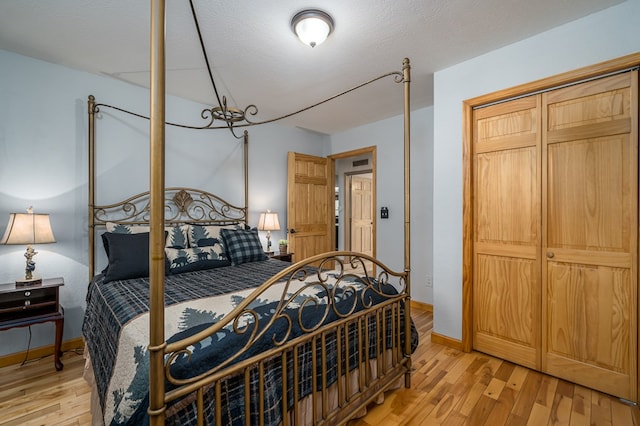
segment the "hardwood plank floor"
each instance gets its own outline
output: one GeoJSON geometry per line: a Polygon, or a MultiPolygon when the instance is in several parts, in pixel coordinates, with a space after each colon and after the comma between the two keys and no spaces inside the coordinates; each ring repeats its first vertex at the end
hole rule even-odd
{"type": "MultiPolygon", "coordinates": [[[[585,425],[640,426],[640,412],[638,408],[624,403],[613,397],[476,352],[466,353],[430,342],[433,314],[413,308],[412,315],[420,334],[420,344],[413,358],[412,388],[388,392],[383,404],[370,406],[366,417],[349,422],[349,426],[400,425],[537,425],[559,425],[580,426],[585,425]]],[[[65,366],[63,371],[55,372],[52,356],[22,366],[16,365],[0,369],[0,426],[71,425],[91,425],[90,408],[90,389],[82,378],[84,360],[81,354],[66,352],[62,359],[65,366]]]]}
{"type": "Polygon", "coordinates": [[[412,309],[412,316],[420,335],[420,344],[413,358],[412,388],[388,392],[383,404],[370,406],[366,417],[349,422],[349,426],[406,425],[510,425],[561,425],[578,426],[587,425],[640,426],[640,410],[635,406],[624,403],[617,398],[477,352],[465,353],[442,345],[431,343],[432,314],[418,309],[412,309]]]}
{"type": "Polygon", "coordinates": [[[0,369],[0,425],[4,426],[59,425],[91,425],[90,406],[90,388],[82,377],[84,362],[82,355],[71,351],[65,352],[61,360],[64,364],[64,370],[56,372],[53,362],[53,356],[49,356],[36,361],[29,362],[23,366],[17,365],[10,366],[0,369]]]}

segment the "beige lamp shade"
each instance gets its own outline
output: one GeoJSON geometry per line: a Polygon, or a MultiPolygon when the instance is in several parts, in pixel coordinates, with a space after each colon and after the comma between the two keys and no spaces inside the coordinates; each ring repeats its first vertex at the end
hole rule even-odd
{"type": "Polygon", "coordinates": [[[258,224],[258,230],[265,231],[273,231],[280,230],[280,226],[278,218],[278,214],[274,212],[266,211],[268,212],[261,213],[258,224]]]}
{"type": "Polygon", "coordinates": [[[49,214],[19,213],[11,213],[8,224],[0,244],[22,244],[37,244],[54,243],[55,241],[50,222],[49,214]]]}

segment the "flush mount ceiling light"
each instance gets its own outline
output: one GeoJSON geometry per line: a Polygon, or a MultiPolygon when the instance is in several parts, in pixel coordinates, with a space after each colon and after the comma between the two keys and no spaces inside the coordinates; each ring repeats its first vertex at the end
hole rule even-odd
{"type": "Polygon", "coordinates": [[[334,25],[332,17],[324,11],[316,9],[309,9],[298,12],[292,19],[291,24],[292,30],[302,42],[312,47],[319,45],[325,41],[329,34],[333,31],[334,25]]]}

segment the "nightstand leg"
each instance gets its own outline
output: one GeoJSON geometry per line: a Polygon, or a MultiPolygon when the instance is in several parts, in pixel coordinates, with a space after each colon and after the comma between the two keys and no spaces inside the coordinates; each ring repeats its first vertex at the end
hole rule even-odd
{"type": "Polygon", "coordinates": [[[62,370],[64,366],[60,360],[62,354],[61,347],[63,331],[64,323],[64,318],[61,318],[55,321],[56,327],[56,332],[54,352],[54,361],[56,370],[58,371],[62,370]]]}

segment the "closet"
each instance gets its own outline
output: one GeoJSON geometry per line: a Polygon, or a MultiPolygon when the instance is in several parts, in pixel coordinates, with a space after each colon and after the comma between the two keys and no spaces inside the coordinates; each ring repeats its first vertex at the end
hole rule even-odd
{"type": "Polygon", "coordinates": [[[637,402],[638,376],[637,333],[638,289],[638,73],[629,71],[474,109],[471,118],[470,171],[472,244],[472,339],[473,349],[576,383],[637,402]]]}

